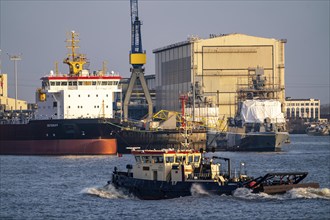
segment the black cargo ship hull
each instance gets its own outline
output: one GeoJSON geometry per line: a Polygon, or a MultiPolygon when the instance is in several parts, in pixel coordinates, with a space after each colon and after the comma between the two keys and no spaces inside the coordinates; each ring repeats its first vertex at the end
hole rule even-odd
{"type": "Polygon", "coordinates": [[[26,124],[0,124],[0,154],[23,155],[68,155],[72,154],[77,155],[90,155],[117,154],[117,145],[114,133],[116,127],[110,125],[108,124],[114,122],[100,119],[54,119],[52,120],[32,120],[26,124]]]}
{"type": "MultiPolygon", "coordinates": [[[[127,147],[139,147],[142,149],[156,149],[176,147],[180,147],[182,136],[178,130],[164,131],[147,131],[135,129],[131,130],[123,128],[119,120],[107,119],[54,119],[50,120],[32,120],[26,124],[0,124],[0,154],[23,155],[109,155],[119,153],[128,153],[127,147]]],[[[196,149],[205,148],[206,133],[202,131],[196,131],[191,135],[192,145],[196,149]]]]}

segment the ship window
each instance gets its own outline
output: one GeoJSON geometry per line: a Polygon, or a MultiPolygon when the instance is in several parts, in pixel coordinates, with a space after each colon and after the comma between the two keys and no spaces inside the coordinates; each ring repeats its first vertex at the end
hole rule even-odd
{"type": "Polygon", "coordinates": [[[152,156],[152,162],[155,163],[163,163],[163,157],[161,156],[152,156]]]}
{"type": "Polygon", "coordinates": [[[70,97],[70,95],[67,96],[70,97]]]}
{"type": "Polygon", "coordinates": [[[77,86],[77,81],[74,81],[73,84],[73,86],[77,86]]]}
{"type": "Polygon", "coordinates": [[[188,158],[188,163],[189,163],[193,162],[193,156],[191,154],[188,158]]]}
{"type": "Polygon", "coordinates": [[[174,157],[172,156],[164,158],[166,159],[166,163],[173,163],[174,161],[174,157]]]}
{"type": "Polygon", "coordinates": [[[149,156],[142,156],[142,159],[143,163],[149,163],[150,159],[149,161],[149,156]]]}
{"type": "Polygon", "coordinates": [[[176,160],[177,163],[184,162],[186,160],[186,156],[178,156],[177,155],[176,160]]]}
{"type": "Polygon", "coordinates": [[[69,81],[68,85],[69,83],[69,86],[72,86],[72,81],[69,81]]]}
{"type": "Polygon", "coordinates": [[[96,81],[92,81],[92,85],[96,85],[96,81]]]}
{"type": "Polygon", "coordinates": [[[103,85],[107,85],[107,81],[103,81],[102,84],[103,85]]]}
{"type": "Polygon", "coordinates": [[[67,82],[61,82],[62,87],[63,86],[67,86],[67,82]]]}
{"type": "Polygon", "coordinates": [[[98,94],[96,94],[96,97],[98,97],[98,94]]]}
{"type": "Polygon", "coordinates": [[[108,108],[108,105],[105,107],[108,108]]]}
{"type": "Polygon", "coordinates": [[[137,163],[141,163],[141,157],[139,156],[135,156],[135,159],[137,163]]]}
{"type": "Polygon", "coordinates": [[[56,82],[56,86],[60,86],[60,82],[56,82]]]}
{"type": "Polygon", "coordinates": [[[80,97],[80,95],[77,96],[80,97]]]}
{"type": "Polygon", "coordinates": [[[90,97],[90,95],[87,96],[90,97]]]}
{"type": "Polygon", "coordinates": [[[83,82],[78,82],[79,87],[80,86],[83,85],[83,82]]]}
{"type": "Polygon", "coordinates": [[[57,107],[57,102],[53,102],[53,107],[57,107]]]}
{"type": "Polygon", "coordinates": [[[109,80],[108,85],[112,85],[112,81],[110,81],[109,80]]]}
{"type": "Polygon", "coordinates": [[[55,82],[50,82],[51,87],[52,86],[55,86],[55,82]]]}
{"type": "Polygon", "coordinates": [[[199,162],[200,158],[200,156],[195,156],[194,158],[194,162],[199,162]]]}
{"type": "Polygon", "coordinates": [[[106,97],[108,97],[108,94],[106,94],[106,97]]]}

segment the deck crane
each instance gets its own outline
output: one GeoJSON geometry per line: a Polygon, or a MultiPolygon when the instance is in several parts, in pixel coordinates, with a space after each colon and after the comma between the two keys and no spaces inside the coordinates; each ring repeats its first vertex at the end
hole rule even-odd
{"type": "Polygon", "coordinates": [[[148,105],[148,113],[150,119],[153,113],[153,109],[151,97],[148,89],[144,75],[144,67],[143,67],[146,62],[146,52],[142,50],[141,27],[142,23],[139,19],[138,14],[138,0],[130,0],[131,20],[131,49],[129,59],[132,66],[131,71],[131,76],[129,84],[125,95],[124,104],[124,120],[128,120],[128,106],[131,96],[136,80],[140,80],[148,105]]]}

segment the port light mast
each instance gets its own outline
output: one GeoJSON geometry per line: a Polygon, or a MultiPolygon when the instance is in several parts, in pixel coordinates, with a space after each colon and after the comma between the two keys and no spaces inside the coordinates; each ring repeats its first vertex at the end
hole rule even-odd
{"type": "Polygon", "coordinates": [[[18,100],[17,95],[18,97],[17,93],[18,94],[17,90],[18,92],[17,85],[17,61],[21,61],[21,55],[10,55],[8,54],[9,57],[11,61],[14,61],[14,65],[15,81],[15,110],[19,110],[17,108],[17,98],[18,100]]]}
{"type": "Polygon", "coordinates": [[[124,104],[124,120],[128,120],[128,106],[136,80],[140,80],[145,97],[148,104],[148,117],[151,118],[153,114],[153,109],[152,102],[150,94],[144,75],[144,67],[143,67],[146,62],[146,52],[142,50],[142,46],[141,27],[142,23],[139,19],[138,14],[138,0],[130,0],[131,26],[131,50],[129,55],[129,59],[131,66],[132,64],[130,81],[125,95],[124,104]]]}

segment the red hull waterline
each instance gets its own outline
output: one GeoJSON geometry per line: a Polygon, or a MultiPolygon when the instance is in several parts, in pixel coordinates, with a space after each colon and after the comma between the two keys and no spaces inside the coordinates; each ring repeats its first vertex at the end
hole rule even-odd
{"type": "Polygon", "coordinates": [[[113,155],[117,153],[117,143],[116,139],[85,139],[83,140],[75,139],[73,140],[31,140],[17,141],[19,140],[0,141],[0,154],[3,155],[113,155]]]}

